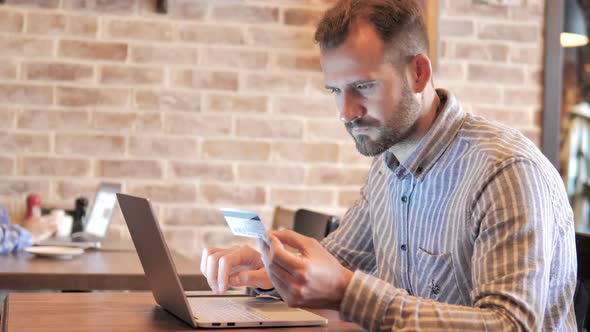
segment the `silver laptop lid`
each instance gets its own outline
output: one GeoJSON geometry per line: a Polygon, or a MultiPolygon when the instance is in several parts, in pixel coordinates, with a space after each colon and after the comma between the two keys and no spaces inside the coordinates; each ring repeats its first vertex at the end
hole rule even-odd
{"type": "Polygon", "coordinates": [[[165,309],[192,326],[196,327],[193,316],[169,251],[150,203],[147,199],[117,193],[117,198],[141,263],[156,302],[165,309]]]}
{"type": "Polygon", "coordinates": [[[102,183],[97,191],[88,219],[87,223],[84,229],[84,233],[89,234],[97,238],[102,238],[106,235],[117,199],[116,195],[121,189],[121,185],[113,183],[102,183]]]}

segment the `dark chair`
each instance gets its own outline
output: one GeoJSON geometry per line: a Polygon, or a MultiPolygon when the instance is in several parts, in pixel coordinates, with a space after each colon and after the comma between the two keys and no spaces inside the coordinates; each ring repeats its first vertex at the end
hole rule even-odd
{"type": "Polygon", "coordinates": [[[578,279],[574,296],[574,308],[579,331],[588,330],[590,326],[590,234],[576,233],[576,245],[578,265],[578,271],[577,275],[578,279]]]}
{"type": "Polygon", "coordinates": [[[339,220],[335,217],[330,215],[305,209],[299,209],[295,212],[293,229],[294,231],[307,236],[312,237],[320,241],[326,236],[337,228],[339,220]]]}

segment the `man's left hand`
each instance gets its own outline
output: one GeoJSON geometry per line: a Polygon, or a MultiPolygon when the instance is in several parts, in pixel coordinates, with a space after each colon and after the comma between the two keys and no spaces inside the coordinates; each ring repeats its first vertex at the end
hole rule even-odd
{"type": "Polygon", "coordinates": [[[338,310],[346,289],[352,277],[352,272],[341,265],[337,259],[333,256],[316,240],[289,230],[273,231],[267,233],[271,246],[263,245],[263,259],[267,265],[267,271],[275,288],[287,304],[292,307],[327,308],[338,310]],[[285,245],[293,248],[298,251],[300,256],[286,249],[285,245]]]}

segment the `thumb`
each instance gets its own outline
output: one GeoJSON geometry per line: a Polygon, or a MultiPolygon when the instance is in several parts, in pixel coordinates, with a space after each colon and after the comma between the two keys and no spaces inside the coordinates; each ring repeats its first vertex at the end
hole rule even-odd
{"type": "Polygon", "coordinates": [[[234,287],[248,286],[252,287],[261,288],[265,289],[272,288],[272,283],[269,277],[265,268],[261,268],[257,270],[245,270],[238,273],[230,277],[230,285],[234,287]]]}
{"type": "Polygon", "coordinates": [[[309,242],[310,238],[291,230],[283,230],[281,231],[276,231],[272,232],[272,235],[279,239],[281,243],[286,245],[302,253],[306,252],[309,246],[309,242]]]}

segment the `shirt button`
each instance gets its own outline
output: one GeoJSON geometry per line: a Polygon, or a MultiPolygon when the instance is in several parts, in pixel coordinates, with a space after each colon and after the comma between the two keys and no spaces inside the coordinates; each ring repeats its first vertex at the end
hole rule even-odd
{"type": "Polygon", "coordinates": [[[406,244],[402,244],[400,248],[401,248],[402,251],[406,251],[407,247],[406,244]]]}
{"type": "Polygon", "coordinates": [[[405,195],[401,197],[401,201],[404,203],[406,203],[408,199],[406,195],[405,195]]]}

